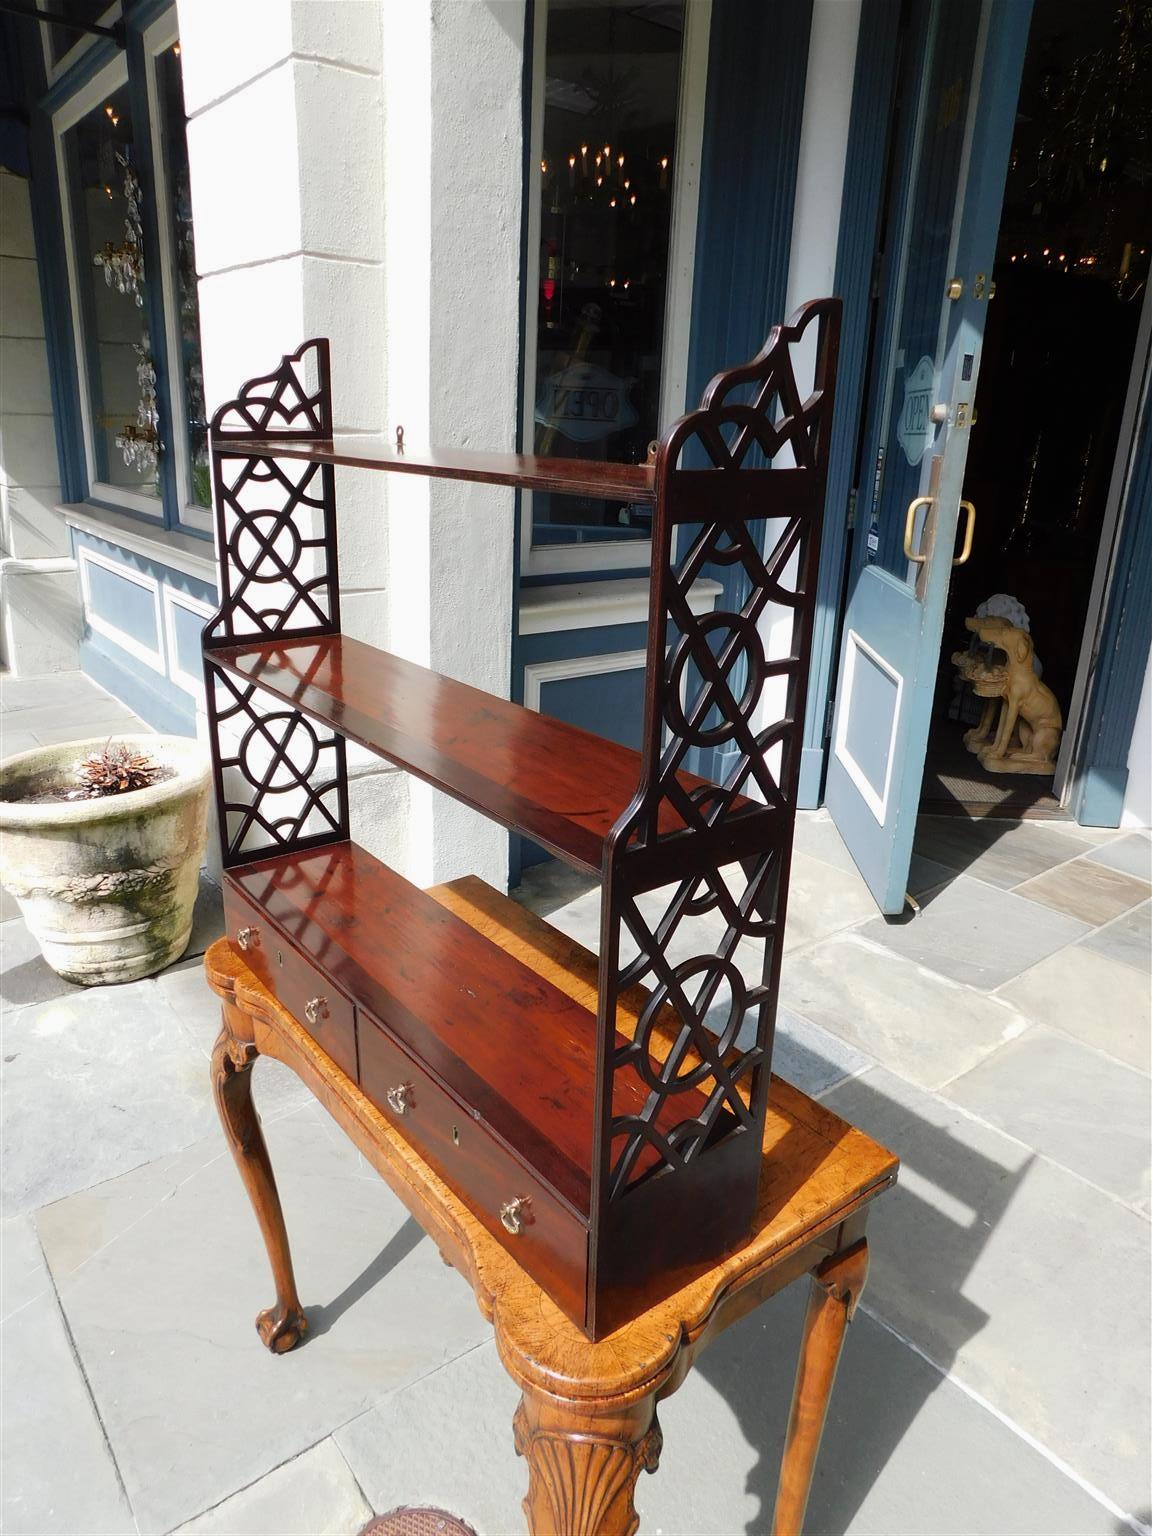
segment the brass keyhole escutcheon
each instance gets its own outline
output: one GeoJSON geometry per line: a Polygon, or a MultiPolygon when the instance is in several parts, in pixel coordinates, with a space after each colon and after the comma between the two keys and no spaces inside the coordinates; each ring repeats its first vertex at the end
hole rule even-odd
{"type": "Polygon", "coordinates": [[[500,1220],[505,1229],[513,1235],[519,1235],[527,1221],[530,1202],[527,1197],[517,1197],[503,1204],[500,1209],[500,1220]]]}
{"type": "Polygon", "coordinates": [[[453,1144],[458,1147],[460,1143],[459,1131],[457,1126],[453,1125],[451,1133],[453,1144]]]}

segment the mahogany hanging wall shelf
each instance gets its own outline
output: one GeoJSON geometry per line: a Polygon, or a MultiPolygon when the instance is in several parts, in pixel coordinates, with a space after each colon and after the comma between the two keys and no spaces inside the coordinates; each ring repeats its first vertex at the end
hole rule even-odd
{"type": "Polygon", "coordinates": [[[645,466],[412,448],[333,433],[328,341],[311,340],[215,414],[211,434],[222,603],[204,638],[207,704],[224,866],[228,936],[282,1003],[573,1320],[596,1339],[677,1289],[747,1237],[760,1176],[833,402],[840,303],[830,298],[805,304],[750,363],[716,376],[696,409],[669,427],[645,466]],[[334,465],[626,500],[652,506],[653,542],[642,747],[639,753],[452,680],[341,634],[334,465]],[[583,1006],[351,840],[344,741],[352,740],[602,880],[598,993],[583,1006]],[[731,610],[693,613],[692,585],[715,566],[730,570],[731,610]],[[767,659],[760,624],[770,603],[792,610],[788,653],[767,659]],[[687,771],[691,753],[721,747],[730,769],[717,784],[687,771]],[[798,346],[815,352],[814,389],[802,401],[792,362],[798,346]],[[676,1036],[666,1060],[648,1050],[656,1020],[676,1036]],[[784,701],[779,720],[763,720],[766,687],[784,701]]]}

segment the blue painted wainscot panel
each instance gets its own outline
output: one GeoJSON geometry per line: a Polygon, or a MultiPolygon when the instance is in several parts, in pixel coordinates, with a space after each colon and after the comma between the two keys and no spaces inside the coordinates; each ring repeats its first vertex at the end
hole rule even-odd
{"type": "Polygon", "coordinates": [[[171,604],[169,624],[167,631],[169,665],[172,671],[187,676],[198,678],[202,668],[202,635],[205,619],[190,608],[177,602],[171,604]]]}
{"type": "Polygon", "coordinates": [[[185,735],[195,735],[200,671],[200,635],[206,610],[215,609],[218,594],[209,584],[75,527],[72,531],[73,551],[81,570],[85,597],[85,630],[80,647],[82,669],[159,731],[185,735]]]}
{"type": "Polygon", "coordinates": [[[626,662],[609,672],[591,675],[578,675],[544,682],[540,691],[540,711],[546,715],[561,718],[578,727],[626,745],[636,745],[635,738],[638,734],[633,725],[643,694],[643,662],[635,661],[630,665],[626,662]]]}
{"type": "MultiPolygon", "coordinates": [[[[525,704],[538,706],[542,712],[636,749],[640,746],[644,690],[643,656],[647,633],[647,623],[638,622],[520,636],[519,647],[525,704]],[[610,670],[596,670],[611,663],[600,658],[621,658],[610,670]]],[[[514,885],[519,881],[520,871],[551,857],[528,839],[510,838],[510,882],[514,885]]]]}
{"type": "Polygon", "coordinates": [[[163,658],[161,633],[163,620],[158,603],[159,590],[144,586],[122,571],[83,557],[86,605],[91,612],[101,615],[138,643],[157,655],[161,663],[163,658]]]}

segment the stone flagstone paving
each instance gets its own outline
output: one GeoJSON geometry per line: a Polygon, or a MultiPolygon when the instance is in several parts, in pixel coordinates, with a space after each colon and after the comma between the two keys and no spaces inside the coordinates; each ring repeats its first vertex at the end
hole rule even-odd
{"type": "MultiPolygon", "coordinates": [[[[775,1067],[902,1155],[902,1180],[873,1216],[873,1275],[846,1347],[808,1517],[809,1536],[1105,1536],[1149,1532],[1149,969],[1152,843],[1144,832],[1086,832],[1066,823],[921,820],[911,884],[923,910],[908,922],[879,919],[829,819],[817,812],[799,821],[775,1067]]],[[[354,1535],[371,1515],[407,1503],[449,1507],[486,1536],[520,1532],[525,1473],[510,1443],[514,1396],[471,1295],[335,1125],[278,1063],[259,1062],[255,1079],[313,1334],[287,1358],[265,1353],[251,1323],[272,1292],[257,1227],[212,1112],[206,1061],[218,1019],[197,958],[220,929],[218,893],[206,883],[191,954],[158,979],[87,994],[52,976],[6,900],[0,931],[4,1011],[3,1226],[0,1241],[4,1532],[354,1535]]],[[[796,1286],[732,1329],[662,1409],[664,1464],[636,1490],[642,1536],[758,1536],[767,1532],[804,1300],[796,1286]]],[[[8,683],[0,716],[7,753],[52,733],[46,710],[74,709],[94,731],[135,727],[93,684],[56,678],[50,694],[8,683]]],[[[585,883],[542,866],[519,893],[566,933],[595,945],[598,897],[585,883]]]]}

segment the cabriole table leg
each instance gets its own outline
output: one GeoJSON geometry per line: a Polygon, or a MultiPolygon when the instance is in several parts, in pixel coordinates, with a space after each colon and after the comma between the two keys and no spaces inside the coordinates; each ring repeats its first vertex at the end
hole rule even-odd
{"type": "Polygon", "coordinates": [[[613,1411],[600,1412],[587,1403],[565,1403],[524,1390],[514,1421],[516,1451],[528,1461],[529,1489],[523,1504],[531,1536],[633,1536],[639,1523],[632,1499],[640,1470],[654,1472],[659,1462],[661,1438],[653,1396],[613,1411]]]}
{"type": "Polygon", "coordinates": [[[828,1258],[812,1272],[812,1287],[806,1314],[772,1528],[773,1536],[800,1536],[827,1411],[847,1327],[864,1288],[868,1266],[868,1247],[864,1238],[828,1258]]]}
{"type": "Polygon", "coordinates": [[[254,1043],[232,1034],[226,1018],[212,1053],[212,1079],[215,1102],[230,1148],[247,1190],[261,1230],[273,1273],[277,1298],[276,1305],[259,1313],[255,1324],[263,1342],[273,1352],[284,1353],[296,1346],[307,1332],[307,1321],[299,1301],[280,1199],[251,1090],[252,1066],[259,1053],[254,1043]]]}

